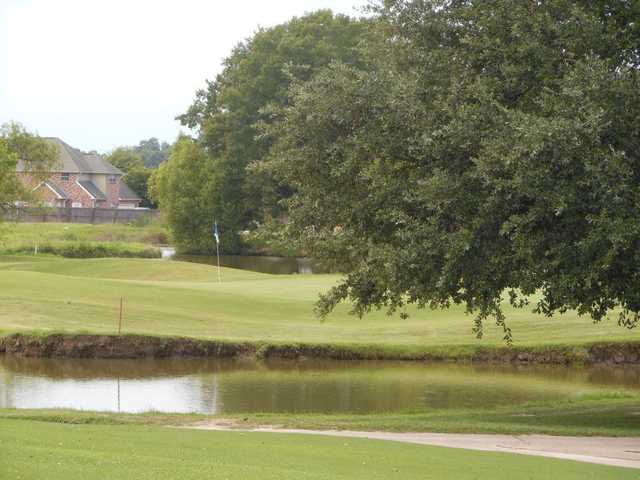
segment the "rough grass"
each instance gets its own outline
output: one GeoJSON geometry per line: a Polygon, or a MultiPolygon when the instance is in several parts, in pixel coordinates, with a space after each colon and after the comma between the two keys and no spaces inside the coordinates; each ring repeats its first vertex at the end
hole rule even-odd
{"type": "MultiPolygon", "coordinates": [[[[0,258],[0,332],[28,332],[115,333],[120,296],[125,300],[124,332],[151,335],[193,337],[207,339],[295,344],[304,343],[356,347],[362,351],[384,352],[399,358],[417,356],[426,349],[443,352],[450,356],[465,355],[477,348],[504,347],[501,330],[492,325],[487,325],[485,338],[477,341],[472,334],[472,319],[459,307],[438,311],[409,309],[410,319],[404,320],[375,311],[361,319],[350,314],[348,305],[340,305],[324,323],[312,313],[319,292],[325,291],[340,279],[336,275],[277,276],[227,269],[222,270],[223,283],[218,283],[216,269],[205,265],[157,260],[125,259],[96,259],[86,260],[9,256],[0,258]]],[[[573,312],[550,318],[536,315],[525,309],[516,310],[506,307],[507,320],[514,333],[516,346],[577,348],[591,342],[640,342],[640,330],[628,330],[618,327],[614,318],[595,324],[573,312]]]]}
{"type": "MultiPolygon", "coordinates": [[[[101,242],[69,241],[47,241],[37,245],[37,254],[50,254],[70,258],[106,258],[110,257],[129,258],[160,258],[162,254],[160,250],[149,245],[139,243],[101,242]]],[[[15,245],[5,248],[4,253],[9,255],[28,254],[36,255],[36,247],[29,244],[15,244],[15,245]]]]}
{"type": "Polygon", "coordinates": [[[151,245],[159,245],[171,243],[171,239],[167,229],[158,220],[145,224],[102,224],[98,225],[59,223],[4,223],[0,225],[0,250],[5,251],[14,251],[18,248],[25,248],[30,247],[28,251],[32,252],[36,243],[40,244],[49,242],[68,242],[133,243],[151,245]]]}
{"type": "Polygon", "coordinates": [[[561,478],[565,480],[593,478],[598,480],[637,478],[638,472],[634,470],[512,454],[470,451],[361,439],[351,439],[298,435],[180,430],[146,425],[74,425],[26,420],[4,419],[0,421],[1,473],[8,478],[70,480],[151,478],[155,480],[180,478],[185,480],[197,478],[258,480],[315,479],[441,479],[445,478],[455,480],[489,478],[498,480],[519,478],[536,479],[561,478]]]}
{"type": "Polygon", "coordinates": [[[142,225],[103,224],[97,225],[54,223],[10,223],[0,224],[0,255],[33,254],[37,250],[41,254],[51,254],[71,258],[98,258],[111,257],[134,258],[160,258],[161,252],[153,246],[170,242],[170,238],[164,226],[158,221],[142,225]]]}

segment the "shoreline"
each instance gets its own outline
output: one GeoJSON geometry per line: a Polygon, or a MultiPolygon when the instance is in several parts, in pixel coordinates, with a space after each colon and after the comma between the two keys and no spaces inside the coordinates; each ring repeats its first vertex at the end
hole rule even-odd
{"type": "Polygon", "coordinates": [[[417,348],[412,347],[358,344],[332,344],[257,342],[243,341],[211,340],[183,337],[168,337],[132,334],[122,335],[54,333],[44,334],[13,333],[0,337],[0,354],[28,357],[122,359],[182,357],[206,357],[219,358],[252,357],[258,359],[285,359],[294,360],[308,358],[338,360],[394,360],[436,362],[571,364],[640,364],[640,342],[600,342],[578,345],[519,346],[449,346],[417,348]]]}

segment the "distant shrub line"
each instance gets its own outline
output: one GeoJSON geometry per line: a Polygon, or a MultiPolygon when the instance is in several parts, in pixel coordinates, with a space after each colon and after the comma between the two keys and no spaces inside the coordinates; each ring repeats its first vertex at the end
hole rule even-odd
{"type": "Polygon", "coordinates": [[[132,243],[67,241],[61,241],[59,242],[45,242],[36,246],[35,244],[15,244],[5,248],[0,251],[1,254],[31,254],[40,253],[57,255],[68,258],[106,258],[110,257],[129,258],[161,258],[161,250],[148,245],[132,243]]]}

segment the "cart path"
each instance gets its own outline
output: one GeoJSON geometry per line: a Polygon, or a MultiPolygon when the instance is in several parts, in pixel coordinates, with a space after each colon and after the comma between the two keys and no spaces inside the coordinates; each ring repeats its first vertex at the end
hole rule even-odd
{"type": "Polygon", "coordinates": [[[216,420],[197,423],[186,428],[205,430],[278,433],[315,435],[383,440],[417,444],[485,451],[514,453],[548,457],[614,466],[640,469],[640,437],[582,437],[539,435],[469,434],[435,433],[407,433],[336,430],[317,430],[289,429],[272,427],[242,428],[235,428],[233,423],[216,420]]]}

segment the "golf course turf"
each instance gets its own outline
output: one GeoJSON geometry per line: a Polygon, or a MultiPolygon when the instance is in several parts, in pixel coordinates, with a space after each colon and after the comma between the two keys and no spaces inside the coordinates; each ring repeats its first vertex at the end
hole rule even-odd
{"type": "MultiPolygon", "coordinates": [[[[459,305],[445,311],[409,309],[409,320],[376,312],[361,318],[350,315],[348,305],[342,305],[323,323],[312,312],[318,294],[340,281],[338,275],[276,276],[223,268],[221,284],[214,268],[205,265],[158,260],[128,259],[98,259],[74,260],[40,254],[36,256],[0,256],[0,337],[19,332],[46,339],[57,333],[68,339],[75,335],[114,335],[117,329],[119,300],[124,299],[123,334],[162,338],[184,338],[253,345],[258,351],[261,345],[327,345],[340,351],[372,352],[393,358],[417,358],[424,352],[443,352],[454,358],[479,349],[505,349],[500,329],[487,324],[485,339],[476,340],[471,333],[472,320],[459,305]]],[[[168,428],[201,420],[199,415],[122,415],[85,412],[0,410],[0,478],[36,479],[141,478],[336,479],[414,478],[427,479],[521,478],[604,479],[639,478],[636,470],[502,453],[478,452],[369,440],[258,433],[196,431],[168,428]]],[[[246,426],[273,424],[302,428],[401,431],[429,431],[631,436],[640,430],[637,396],[629,392],[603,397],[582,396],[561,404],[520,405],[484,411],[394,412],[367,415],[275,414],[265,412],[231,416],[231,420],[246,426]]],[[[621,329],[612,319],[596,325],[572,312],[550,319],[507,307],[507,319],[515,335],[516,348],[561,348],[578,351],[591,343],[634,344],[640,341],[640,332],[621,329]]]]}
{"type": "MultiPolygon", "coordinates": [[[[0,333],[25,332],[53,332],[107,334],[116,334],[119,300],[124,297],[125,309],[122,333],[162,336],[175,336],[232,341],[317,343],[377,348],[408,355],[430,349],[447,351],[450,355],[476,348],[504,348],[501,330],[488,322],[485,337],[479,341],[472,334],[472,317],[465,314],[462,305],[441,311],[409,309],[410,316],[406,321],[378,310],[361,318],[349,314],[349,305],[341,305],[322,323],[314,314],[313,309],[319,293],[340,281],[338,275],[278,276],[223,268],[222,283],[218,283],[215,268],[191,263],[140,259],[94,259],[78,260],[47,256],[0,256],[0,333]]],[[[620,328],[614,318],[595,324],[573,312],[549,318],[531,313],[529,308],[518,310],[505,306],[508,323],[514,332],[515,346],[578,346],[594,342],[640,342],[640,331],[620,328]]]]}
{"type": "Polygon", "coordinates": [[[453,479],[458,480],[486,478],[499,479],[591,479],[604,480],[638,479],[638,470],[503,453],[482,452],[361,439],[261,433],[196,431],[149,425],[74,425],[30,420],[0,419],[0,447],[2,454],[0,473],[4,478],[63,480],[108,479],[240,479],[244,480],[321,479],[453,479]]]}

